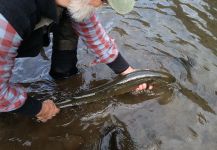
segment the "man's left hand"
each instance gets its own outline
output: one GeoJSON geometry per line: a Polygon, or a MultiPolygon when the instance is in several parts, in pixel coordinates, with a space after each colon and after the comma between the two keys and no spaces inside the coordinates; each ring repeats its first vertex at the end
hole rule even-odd
{"type": "MultiPolygon", "coordinates": [[[[138,92],[144,90],[149,90],[153,89],[153,86],[151,85],[146,84],[148,83],[144,83],[135,88],[135,91],[138,92]]],[[[121,73],[121,75],[125,75],[132,72],[136,71],[137,70],[131,67],[128,68],[128,69],[121,73]]]]}

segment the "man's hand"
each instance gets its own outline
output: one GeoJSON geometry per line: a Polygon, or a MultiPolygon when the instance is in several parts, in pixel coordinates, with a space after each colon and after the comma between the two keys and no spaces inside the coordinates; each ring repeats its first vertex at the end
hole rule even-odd
{"type": "MultiPolygon", "coordinates": [[[[148,83],[144,83],[135,88],[135,91],[138,92],[144,90],[148,90],[146,89],[150,90],[153,89],[153,86],[151,85],[146,84],[148,83]]],[[[136,71],[136,69],[134,69],[131,67],[128,68],[128,69],[121,73],[121,75],[125,75],[132,72],[136,71]]]]}
{"type": "Polygon", "coordinates": [[[42,103],[42,107],[41,110],[36,116],[39,121],[44,122],[45,122],[50,119],[54,117],[54,115],[55,117],[58,112],[59,114],[60,109],[56,107],[56,106],[52,100],[46,100],[42,103]]]}

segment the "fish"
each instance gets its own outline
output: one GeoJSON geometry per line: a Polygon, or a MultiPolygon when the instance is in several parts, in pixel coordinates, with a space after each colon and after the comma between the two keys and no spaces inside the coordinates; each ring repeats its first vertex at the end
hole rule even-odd
{"type": "Polygon", "coordinates": [[[126,75],[120,75],[116,78],[109,82],[95,88],[91,89],[87,92],[76,95],[71,98],[61,102],[57,103],[58,108],[63,108],[72,106],[76,106],[86,104],[105,99],[110,97],[119,95],[132,91],[133,88],[143,83],[152,83],[152,82],[156,83],[170,84],[175,82],[176,81],[175,77],[170,74],[166,72],[157,71],[151,70],[138,70],[133,72],[126,75]]]}

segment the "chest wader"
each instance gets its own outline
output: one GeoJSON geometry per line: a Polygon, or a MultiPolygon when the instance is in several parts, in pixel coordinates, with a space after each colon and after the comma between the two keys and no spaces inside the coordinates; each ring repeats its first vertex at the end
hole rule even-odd
{"type": "Polygon", "coordinates": [[[71,19],[66,10],[63,10],[60,15],[58,23],[53,23],[50,25],[41,27],[33,31],[29,37],[23,40],[18,50],[18,56],[16,57],[33,57],[37,56],[42,48],[48,46],[50,42],[50,33],[53,33],[53,42],[51,62],[51,68],[49,74],[55,79],[61,79],[66,78],[78,72],[78,70],[76,66],[77,62],[77,52],[78,36],[72,27],[71,19]]]}
{"type": "Polygon", "coordinates": [[[78,36],[75,31],[72,27],[71,18],[67,12],[68,11],[64,10],[60,18],[59,22],[53,29],[53,47],[51,65],[50,75],[54,78],[57,79],[66,78],[78,72],[78,70],[76,66],[77,62],[77,52],[78,36]]]}

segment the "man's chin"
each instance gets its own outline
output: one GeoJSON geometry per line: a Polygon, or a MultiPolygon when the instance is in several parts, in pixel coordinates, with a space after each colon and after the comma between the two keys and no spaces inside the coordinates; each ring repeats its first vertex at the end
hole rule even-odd
{"type": "Polygon", "coordinates": [[[88,0],[71,0],[67,8],[70,13],[71,17],[76,21],[78,22],[82,22],[84,20],[88,18],[95,12],[97,8],[88,4],[89,3],[88,0]]]}

